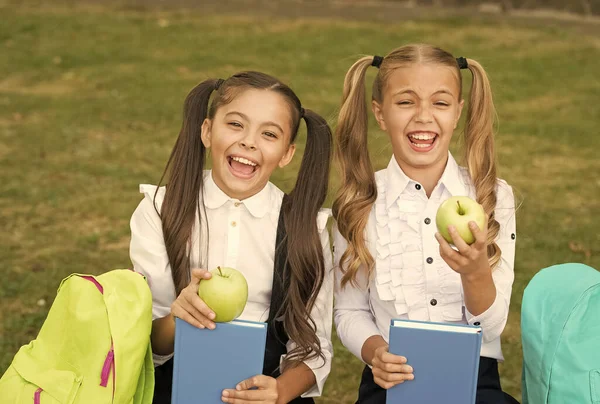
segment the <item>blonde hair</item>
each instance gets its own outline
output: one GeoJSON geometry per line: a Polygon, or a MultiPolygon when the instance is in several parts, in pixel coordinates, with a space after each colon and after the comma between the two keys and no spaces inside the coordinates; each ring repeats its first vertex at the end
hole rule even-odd
{"type": "MultiPolygon", "coordinates": [[[[340,266],[343,273],[341,284],[345,286],[349,282],[355,285],[358,271],[363,265],[370,278],[374,268],[374,260],[366,246],[365,231],[370,212],[377,197],[377,190],[374,173],[367,146],[368,116],[364,82],[366,71],[373,63],[374,56],[365,56],[353,64],[345,76],[342,101],[336,132],[336,160],[342,175],[342,182],[333,205],[333,212],[340,234],[348,241],[348,247],[341,257],[340,266]]],[[[471,92],[467,108],[464,132],[464,161],[475,187],[477,201],[482,205],[488,217],[487,249],[490,266],[494,268],[500,260],[501,252],[495,241],[499,231],[499,224],[495,219],[494,212],[497,200],[496,189],[497,183],[494,138],[494,127],[496,116],[490,83],[482,66],[474,59],[466,59],[472,76],[471,92]]],[[[431,63],[450,67],[455,70],[459,86],[459,101],[462,97],[462,77],[455,57],[442,49],[427,44],[414,44],[397,48],[383,58],[372,87],[372,99],[381,103],[388,78],[395,69],[417,63],[431,63]]]]}

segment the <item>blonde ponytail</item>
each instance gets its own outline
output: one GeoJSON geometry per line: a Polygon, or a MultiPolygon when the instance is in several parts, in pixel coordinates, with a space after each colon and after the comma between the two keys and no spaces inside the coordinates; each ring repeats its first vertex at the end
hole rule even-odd
{"type": "Polygon", "coordinates": [[[483,207],[488,217],[488,255],[490,267],[494,268],[500,260],[501,252],[495,240],[498,235],[500,226],[496,220],[494,213],[497,201],[497,174],[494,138],[494,127],[497,116],[493,101],[490,83],[483,67],[475,60],[467,59],[468,68],[472,75],[472,83],[466,118],[464,133],[465,139],[464,160],[475,187],[477,200],[483,207]]]}
{"type": "Polygon", "coordinates": [[[340,187],[333,204],[333,212],[339,232],[348,242],[348,247],[341,257],[340,265],[344,274],[341,282],[344,287],[349,281],[354,284],[358,270],[363,264],[370,273],[374,265],[374,261],[367,247],[365,237],[365,230],[369,215],[377,196],[377,192],[373,168],[370,159],[367,145],[368,121],[368,114],[365,93],[365,76],[367,68],[373,63],[374,57],[366,56],[354,63],[345,76],[342,104],[335,133],[336,141],[335,151],[337,163],[342,177],[340,187]]]}

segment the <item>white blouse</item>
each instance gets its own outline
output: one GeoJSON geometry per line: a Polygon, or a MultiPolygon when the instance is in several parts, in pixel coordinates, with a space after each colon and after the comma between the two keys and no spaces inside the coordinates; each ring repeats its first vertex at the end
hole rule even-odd
{"type": "MultiPolygon", "coordinates": [[[[239,319],[255,321],[266,321],[269,313],[273,276],[276,234],[283,192],[270,182],[257,194],[242,201],[228,197],[215,183],[210,171],[205,171],[204,200],[206,212],[202,212],[202,246],[199,245],[198,211],[192,236],[191,267],[211,269],[221,266],[233,267],[244,274],[248,283],[248,302],[239,319]]],[[[153,319],[164,317],[170,313],[170,307],[176,297],[171,271],[163,236],[161,220],[156,211],[153,203],[156,186],[140,185],[140,192],[145,195],[131,218],[131,234],[130,255],[135,270],[147,276],[153,297],[153,319]]],[[[330,370],[333,351],[331,340],[333,297],[333,268],[329,237],[326,226],[330,213],[330,209],[323,209],[318,213],[317,224],[323,249],[326,271],[324,281],[311,314],[315,322],[325,361],[319,357],[304,362],[314,372],[317,383],[302,397],[320,396],[330,370]]],[[[159,212],[165,195],[165,187],[160,187],[156,199],[156,208],[159,212]]],[[[155,356],[155,364],[162,364],[172,356],[155,356]]],[[[288,352],[296,346],[291,339],[287,344],[288,352]]]]}
{"type": "Polygon", "coordinates": [[[359,272],[358,289],[349,284],[342,289],[339,261],[348,244],[335,228],[334,233],[334,248],[336,276],[334,317],[338,335],[345,346],[360,359],[363,344],[371,335],[380,335],[389,342],[390,319],[404,319],[479,325],[483,328],[482,356],[503,360],[500,337],[507,320],[514,273],[516,228],[514,199],[511,187],[504,180],[498,180],[495,216],[501,227],[496,241],[502,253],[500,262],[492,273],[496,289],[496,296],[493,304],[482,314],[475,316],[466,309],[460,275],[451,269],[440,256],[438,243],[434,236],[437,230],[435,220],[438,207],[449,197],[465,195],[475,199],[475,190],[467,170],[457,164],[450,153],[447,165],[440,180],[428,199],[422,186],[405,175],[393,156],[387,168],[376,173],[376,179],[378,196],[370,215],[366,230],[368,248],[375,260],[375,275],[369,280],[363,270],[359,272]]]}

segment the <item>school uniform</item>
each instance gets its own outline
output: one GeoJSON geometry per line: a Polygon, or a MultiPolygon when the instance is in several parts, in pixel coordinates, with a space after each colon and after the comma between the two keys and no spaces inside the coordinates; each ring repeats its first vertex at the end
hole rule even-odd
{"type": "MultiPolygon", "coordinates": [[[[230,197],[220,190],[213,180],[211,171],[206,171],[203,196],[205,210],[200,209],[196,216],[201,215],[203,225],[199,227],[197,218],[192,235],[192,246],[190,252],[191,267],[211,269],[220,266],[233,267],[244,274],[248,283],[248,301],[239,319],[269,322],[263,374],[275,377],[279,376],[279,366],[288,351],[296,346],[294,341],[288,339],[280,321],[273,318],[276,310],[281,304],[285,287],[273,273],[283,273],[285,257],[281,256],[283,249],[275,250],[276,242],[285,236],[280,214],[284,193],[270,182],[257,194],[241,201],[230,197]]],[[[162,318],[170,313],[170,307],[176,298],[169,261],[164,243],[161,220],[156,211],[160,211],[165,192],[165,187],[159,188],[156,200],[156,210],[153,202],[156,186],[141,185],[139,190],[145,195],[131,218],[131,238],[130,254],[134,269],[147,277],[153,297],[153,319],[162,318]]],[[[304,362],[315,374],[316,384],[293,403],[309,403],[314,401],[310,397],[320,396],[330,370],[333,351],[331,340],[333,293],[332,258],[326,226],[331,211],[323,208],[317,216],[317,226],[322,245],[325,264],[325,277],[311,315],[317,326],[317,333],[325,359],[318,357],[304,362]]],[[[155,403],[170,402],[172,367],[172,354],[165,356],[154,355],[156,371],[155,403]]]]}
{"type": "MultiPolygon", "coordinates": [[[[466,169],[459,166],[449,152],[447,165],[438,183],[428,199],[422,186],[405,175],[393,156],[386,169],[376,172],[377,198],[369,217],[365,233],[368,248],[375,261],[374,276],[369,280],[363,270],[358,273],[358,288],[349,284],[342,289],[339,261],[348,244],[335,228],[334,242],[336,277],[334,317],[338,335],[344,345],[362,361],[361,350],[365,340],[374,335],[380,335],[389,343],[389,327],[391,318],[479,325],[483,330],[477,404],[492,404],[509,403],[500,387],[497,363],[503,360],[500,337],[507,320],[513,280],[516,231],[514,198],[511,187],[502,180],[498,180],[495,216],[500,225],[500,231],[496,241],[502,252],[501,260],[492,274],[496,289],[495,301],[485,312],[475,315],[469,312],[465,305],[460,275],[450,268],[439,255],[439,244],[434,236],[437,230],[435,220],[437,210],[441,203],[451,196],[469,196],[475,200],[475,189],[466,169]]],[[[385,390],[374,384],[371,369],[367,366],[363,372],[358,403],[385,403],[385,390]]],[[[427,369],[415,369],[415,374],[424,373],[427,369]]]]}

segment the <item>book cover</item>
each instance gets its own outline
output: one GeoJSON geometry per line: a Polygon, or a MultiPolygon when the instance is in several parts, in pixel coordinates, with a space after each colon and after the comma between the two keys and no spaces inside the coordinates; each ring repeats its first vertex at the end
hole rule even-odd
{"type": "Polygon", "coordinates": [[[481,327],[468,325],[400,320],[392,319],[390,327],[389,351],[394,354],[407,357],[407,363],[413,367],[414,379],[395,386],[387,391],[387,404],[421,403],[468,404],[475,404],[482,333],[481,327]]]}
{"type": "Polygon", "coordinates": [[[238,320],[226,323],[217,323],[214,330],[197,328],[180,319],[176,319],[173,378],[172,404],[212,404],[222,403],[221,394],[224,389],[233,389],[240,382],[248,378],[262,373],[265,350],[267,327],[267,323],[238,320]]]}

